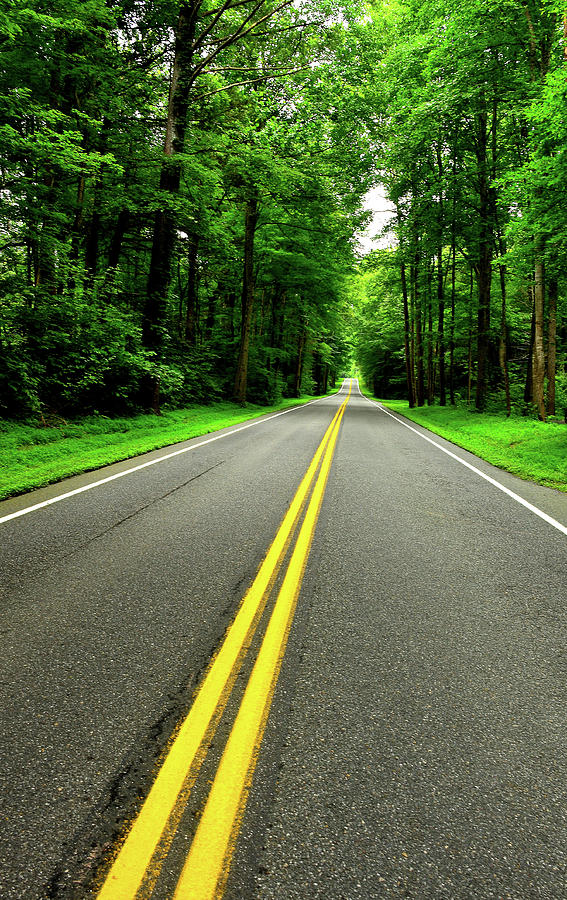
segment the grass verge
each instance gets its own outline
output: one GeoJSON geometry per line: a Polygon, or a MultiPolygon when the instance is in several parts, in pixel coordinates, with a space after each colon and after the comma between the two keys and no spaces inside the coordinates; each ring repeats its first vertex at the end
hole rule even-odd
{"type": "Polygon", "coordinates": [[[249,404],[244,408],[229,401],[177,410],[165,411],[162,416],[147,414],[117,419],[95,416],[72,422],[46,427],[40,425],[0,422],[0,500],[61,480],[69,476],[78,474],[231,426],[259,416],[306,403],[316,398],[308,395],[300,399],[288,398],[268,407],[249,404]]]}
{"type": "MultiPolygon", "coordinates": [[[[496,466],[524,479],[567,492],[567,425],[555,422],[543,423],[537,420],[521,417],[508,417],[503,413],[478,413],[467,408],[431,406],[410,410],[407,401],[385,400],[383,405],[496,466]]],[[[370,393],[361,386],[364,393],[371,397],[370,393]]]]}

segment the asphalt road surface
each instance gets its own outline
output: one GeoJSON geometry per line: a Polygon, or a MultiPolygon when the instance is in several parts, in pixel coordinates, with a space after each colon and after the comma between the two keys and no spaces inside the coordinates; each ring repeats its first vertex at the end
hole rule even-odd
{"type": "Polygon", "coordinates": [[[337,396],[101,470],[0,505],[2,600],[0,615],[2,734],[0,753],[0,897],[4,900],[150,896],[156,900],[225,896],[226,900],[355,900],[359,898],[564,898],[567,890],[567,495],[520,481],[369,402],[348,379],[337,396]],[[150,799],[181,740],[189,740],[201,729],[193,757],[185,746],[178,789],[144,820],[150,799]],[[139,849],[119,868],[142,820],[149,864],[139,849]],[[236,649],[224,676],[216,675],[234,640],[236,649]],[[238,632],[240,617],[252,601],[251,621],[238,632]],[[211,702],[204,695],[216,677],[218,690],[211,702]]]}

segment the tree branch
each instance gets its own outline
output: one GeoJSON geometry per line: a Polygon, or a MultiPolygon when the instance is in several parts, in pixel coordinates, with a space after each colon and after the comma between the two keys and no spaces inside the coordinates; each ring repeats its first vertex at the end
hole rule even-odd
{"type": "MultiPolygon", "coordinates": [[[[218,8],[218,12],[212,21],[203,31],[195,41],[192,50],[194,54],[203,44],[205,39],[212,31],[222,16],[230,7],[230,0],[227,0],[222,6],[218,8]]],[[[242,28],[261,8],[264,4],[266,0],[256,0],[254,7],[244,18],[239,27],[242,28]]]]}
{"type": "Polygon", "coordinates": [[[304,23],[302,22],[280,28],[273,29],[272,31],[266,32],[258,32],[253,35],[254,38],[258,37],[269,36],[276,34],[285,33],[292,30],[305,28],[314,25],[326,25],[325,21],[322,20],[317,22],[304,23]]]}
{"type": "Polygon", "coordinates": [[[254,0],[239,0],[239,2],[231,3],[226,3],[219,7],[206,13],[201,17],[204,19],[216,15],[220,10],[225,11],[229,9],[233,9],[249,3],[254,2],[254,0]]]}
{"type": "MultiPolygon", "coordinates": [[[[294,0],[285,0],[282,3],[253,23],[247,28],[245,27],[251,16],[249,16],[244,20],[236,31],[220,42],[218,46],[204,59],[200,65],[196,67],[191,79],[191,83],[194,83],[196,79],[207,66],[211,62],[227,47],[235,43],[244,37],[260,24],[291,4],[294,0]]],[[[251,15],[253,15],[263,4],[263,2],[257,4],[251,15]]]]}
{"type": "MultiPolygon", "coordinates": [[[[258,71],[258,69],[254,67],[239,67],[228,66],[222,67],[208,69],[209,73],[236,72],[249,72],[253,73],[258,71]]],[[[279,67],[277,66],[265,66],[263,71],[268,71],[273,70],[277,71],[279,67]]]]}
{"type": "Polygon", "coordinates": [[[255,79],[248,80],[232,83],[220,88],[201,94],[194,98],[196,100],[201,100],[216,94],[236,87],[252,85],[264,82],[269,80],[294,74],[308,69],[310,67],[301,67],[274,74],[261,76],[255,79]]]}

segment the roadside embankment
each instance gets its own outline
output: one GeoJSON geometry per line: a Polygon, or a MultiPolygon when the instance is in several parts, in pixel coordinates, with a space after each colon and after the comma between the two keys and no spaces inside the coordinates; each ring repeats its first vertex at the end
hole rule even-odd
{"type": "Polygon", "coordinates": [[[69,422],[59,419],[49,426],[0,421],[0,499],[4,499],[60,480],[64,478],[137,456],[141,454],[219,430],[263,415],[306,403],[316,398],[312,395],[299,398],[287,398],[269,407],[250,404],[244,407],[228,401],[218,402],[211,405],[164,411],[162,415],[145,414],[124,418],[108,418],[100,415],[69,422]]]}

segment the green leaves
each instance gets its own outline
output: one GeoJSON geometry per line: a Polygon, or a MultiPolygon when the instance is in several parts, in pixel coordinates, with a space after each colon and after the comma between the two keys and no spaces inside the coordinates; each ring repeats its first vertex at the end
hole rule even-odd
{"type": "Polygon", "coordinates": [[[253,267],[255,303],[251,329],[250,377],[259,398],[312,385],[326,386],[351,352],[352,334],[346,284],[355,259],[353,238],[362,218],[361,201],[374,176],[378,127],[375,102],[382,89],[376,78],[385,42],[383,25],[374,26],[356,1],[312,0],[286,5],[266,0],[249,21],[250,6],[212,1],[195,8],[195,31],[184,53],[185,70],[172,117],[169,79],[181,13],[191,6],[174,0],[84,0],[17,0],[5,0],[0,13],[0,232],[0,339],[4,359],[3,384],[9,383],[3,414],[33,413],[46,404],[65,411],[130,409],[143,402],[143,383],[160,373],[164,399],[174,404],[229,385],[234,370],[242,321],[244,209],[253,196],[259,210],[253,267]],[[141,336],[153,262],[161,271],[155,303],[157,345],[152,354],[142,347],[141,336]],[[174,122],[176,134],[164,153],[166,130],[174,122]]]}

